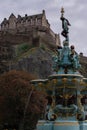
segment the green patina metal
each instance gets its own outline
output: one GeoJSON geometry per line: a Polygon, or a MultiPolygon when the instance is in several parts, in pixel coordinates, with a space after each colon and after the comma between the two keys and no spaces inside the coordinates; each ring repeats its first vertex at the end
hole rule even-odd
{"type": "Polygon", "coordinates": [[[75,52],[74,47],[74,46],[69,47],[68,42],[66,41],[63,42],[63,47],[58,47],[57,51],[57,55],[53,57],[54,62],[53,69],[56,70],[56,73],[61,74],[65,73],[66,74],[74,74],[79,72],[77,71],[80,67],[78,54],[75,52]]]}
{"type": "Polygon", "coordinates": [[[48,101],[48,104],[46,108],[45,115],[43,119],[38,121],[37,126],[37,130],[66,130],[64,129],[71,130],[87,130],[87,120],[86,122],[87,116],[87,79],[82,76],[78,71],[78,70],[80,67],[79,58],[77,52],[76,54],[75,47],[73,46],[69,47],[69,40],[67,24],[67,19],[64,18],[64,10],[62,7],[61,14],[62,12],[61,17],[63,29],[62,35],[66,38],[65,39],[63,42],[63,47],[58,47],[56,56],[53,56],[54,65],[53,63],[54,74],[51,75],[47,78],[49,79],[44,79],[32,80],[31,82],[39,91],[44,90],[45,90],[50,97],[51,97],[52,101],[50,104],[48,101]],[[86,97],[86,99],[84,104],[82,104],[81,100],[85,95],[86,97]]]}

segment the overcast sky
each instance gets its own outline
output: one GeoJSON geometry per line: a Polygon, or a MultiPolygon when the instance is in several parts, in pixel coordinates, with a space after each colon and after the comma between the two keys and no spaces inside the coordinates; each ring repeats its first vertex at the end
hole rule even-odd
{"type": "MultiPolygon", "coordinates": [[[[60,10],[62,6],[65,8],[65,16],[69,21],[71,23],[71,27],[69,29],[70,35],[69,33],[70,41],[70,45],[75,45],[76,50],[78,53],[83,52],[86,57],[87,55],[87,0],[0,0],[0,24],[4,17],[8,18],[11,13],[13,13],[17,16],[19,14],[23,16],[26,14],[31,15],[41,13],[42,13],[43,8],[46,12],[46,16],[50,24],[52,29],[55,33],[59,33],[61,34],[62,29],[61,25],[60,16],[60,10]]],[[[63,40],[62,36],[61,38],[61,42],[63,40]]]]}

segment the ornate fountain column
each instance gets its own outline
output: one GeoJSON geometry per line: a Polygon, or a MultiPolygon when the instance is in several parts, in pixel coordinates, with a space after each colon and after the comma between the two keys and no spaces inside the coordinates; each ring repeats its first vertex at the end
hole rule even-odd
{"type": "Polygon", "coordinates": [[[48,91],[50,90],[52,94],[51,93],[52,99],[52,103],[48,108],[46,112],[46,118],[42,120],[39,120],[37,124],[37,130],[78,130],[87,130],[87,123],[85,123],[85,117],[84,108],[81,103],[81,97],[82,97],[81,93],[84,89],[85,83],[86,81],[83,80],[83,76],[79,73],[78,69],[80,68],[79,60],[77,52],[75,51],[75,47],[72,45],[73,46],[69,47],[69,28],[70,24],[68,20],[64,17],[64,8],[61,9],[61,14],[62,28],[63,29],[61,33],[62,35],[65,39],[63,42],[63,46],[62,47],[58,47],[57,52],[58,53],[53,56],[53,63],[54,61],[53,68],[55,72],[56,73],[47,77],[49,78],[45,80],[45,79],[32,80],[31,83],[33,84],[37,84],[37,89],[39,85],[39,83],[45,84],[43,86],[48,95],[49,95],[48,91]],[[75,101],[71,101],[73,100],[72,96],[75,96],[75,101]],[[45,86],[48,86],[47,89],[45,86]],[[60,100],[61,98],[61,102],[60,100]]]}

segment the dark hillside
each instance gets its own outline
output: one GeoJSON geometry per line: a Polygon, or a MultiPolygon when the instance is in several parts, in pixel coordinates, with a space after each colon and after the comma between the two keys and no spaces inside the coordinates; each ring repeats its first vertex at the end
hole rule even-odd
{"type": "Polygon", "coordinates": [[[87,78],[87,57],[83,56],[80,56],[80,61],[81,67],[80,72],[83,76],[87,78]]]}

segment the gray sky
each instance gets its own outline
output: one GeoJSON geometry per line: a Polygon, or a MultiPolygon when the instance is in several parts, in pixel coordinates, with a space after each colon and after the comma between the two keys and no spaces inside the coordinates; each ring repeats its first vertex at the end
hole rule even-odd
{"type": "MultiPolygon", "coordinates": [[[[86,37],[87,33],[87,0],[0,0],[0,24],[4,17],[8,18],[11,13],[13,13],[17,16],[19,14],[23,16],[26,14],[31,15],[41,13],[43,9],[46,11],[46,16],[48,20],[51,25],[52,30],[56,33],[61,33],[62,30],[60,18],[60,10],[62,6],[65,8],[65,17],[70,21],[71,25],[71,27],[69,29],[70,35],[69,33],[70,41],[70,45],[75,45],[76,50],[79,54],[79,52],[83,52],[86,57],[87,55],[87,35],[86,37]]],[[[62,36],[61,38],[61,42],[63,40],[62,36]]]]}

